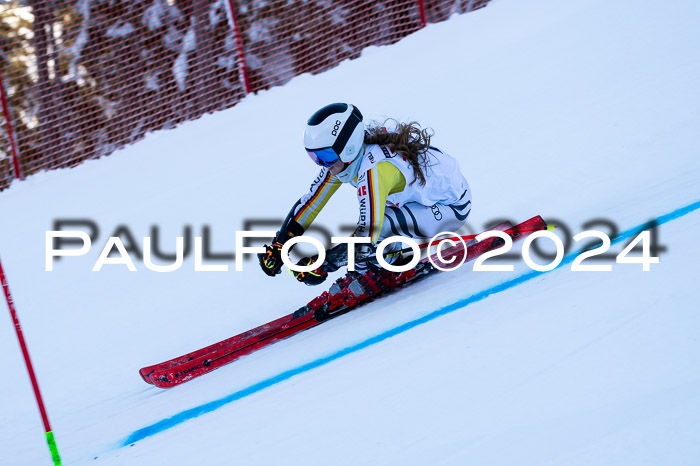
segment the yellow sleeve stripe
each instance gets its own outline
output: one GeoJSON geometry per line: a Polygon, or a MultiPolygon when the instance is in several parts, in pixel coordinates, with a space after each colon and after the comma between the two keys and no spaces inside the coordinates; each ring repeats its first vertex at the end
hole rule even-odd
{"type": "Polygon", "coordinates": [[[375,174],[376,172],[375,167],[369,170],[367,175],[368,193],[369,203],[368,201],[369,213],[369,233],[368,235],[371,239],[373,244],[376,241],[375,236],[376,229],[375,226],[377,212],[375,204],[376,197],[375,189],[377,185],[375,178],[375,174]]]}
{"type": "Polygon", "coordinates": [[[334,178],[329,172],[326,178],[319,187],[316,192],[299,211],[294,218],[299,224],[306,229],[312,222],[328,201],[333,194],[339,187],[342,183],[336,179],[332,182],[330,180],[334,178]]]}
{"type": "Polygon", "coordinates": [[[399,169],[390,162],[380,162],[368,172],[368,188],[370,192],[370,231],[369,235],[373,244],[377,243],[381,232],[387,200],[389,194],[400,192],[405,188],[405,178],[399,169]]]}

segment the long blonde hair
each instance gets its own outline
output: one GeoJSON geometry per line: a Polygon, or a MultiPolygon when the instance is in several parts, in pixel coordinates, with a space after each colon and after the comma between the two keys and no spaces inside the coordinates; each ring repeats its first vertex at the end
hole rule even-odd
{"type": "Polygon", "coordinates": [[[376,144],[386,146],[391,150],[406,158],[413,170],[414,174],[414,178],[410,185],[419,180],[420,185],[425,185],[426,181],[425,176],[425,170],[427,163],[426,153],[430,148],[430,140],[434,133],[430,128],[422,129],[417,122],[402,123],[392,119],[387,119],[382,125],[367,128],[364,140],[365,144],[376,144]],[[395,127],[393,131],[389,132],[385,127],[387,122],[393,122],[395,127]]]}

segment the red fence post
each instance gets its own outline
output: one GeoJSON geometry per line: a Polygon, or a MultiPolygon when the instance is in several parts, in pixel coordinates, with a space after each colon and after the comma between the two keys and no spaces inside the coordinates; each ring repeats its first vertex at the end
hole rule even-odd
{"type": "Polygon", "coordinates": [[[15,178],[20,180],[24,179],[21,168],[19,161],[19,158],[14,136],[8,100],[5,90],[4,83],[0,74],[0,98],[2,105],[3,112],[6,122],[8,138],[10,143],[11,154],[15,178]]]}
{"type": "Polygon", "coordinates": [[[424,0],[418,0],[419,10],[420,12],[421,26],[423,29],[426,25],[426,20],[425,11],[424,0]]]}
{"type": "Polygon", "coordinates": [[[0,262],[0,283],[2,286],[6,300],[12,319],[31,382],[44,426],[46,437],[52,457],[55,465],[61,465],[61,460],[56,445],[54,437],[40,391],[23,334],[9,286],[5,273],[0,262]]]}
{"type": "Polygon", "coordinates": [[[233,0],[228,0],[229,9],[233,28],[235,42],[239,60],[239,69],[243,77],[244,85],[246,94],[249,94],[251,91],[247,69],[243,44],[243,42],[234,7],[233,0]]]}

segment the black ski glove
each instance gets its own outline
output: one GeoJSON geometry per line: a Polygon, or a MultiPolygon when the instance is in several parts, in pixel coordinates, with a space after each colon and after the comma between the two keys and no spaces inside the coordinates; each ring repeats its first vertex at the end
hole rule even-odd
{"type": "Polygon", "coordinates": [[[293,237],[303,235],[305,229],[292,218],[294,210],[299,202],[296,203],[285,220],[281,229],[277,233],[271,245],[269,246],[265,245],[265,253],[258,253],[259,262],[262,269],[267,275],[273,277],[281,272],[283,262],[281,256],[281,251],[283,244],[293,237]]]}
{"type": "Polygon", "coordinates": [[[281,256],[281,250],[283,245],[280,242],[276,241],[269,246],[265,245],[266,251],[258,254],[260,265],[262,269],[267,275],[272,277],[280,273],[283,263],[281,256]]]}
{"type": "MultiPolygon", "coordinates": [[[[326,262],[318,268],[309,272],[302,272],[292,271],[292,273],[298,281],[310,286],[314,286],[323,283],[328,276],[328,272],[325,269],[326,262]]],[[[296,265],[305,266],[312,264],[317,260],[318,256],[311,257],[304,257],[296,265]]]]}

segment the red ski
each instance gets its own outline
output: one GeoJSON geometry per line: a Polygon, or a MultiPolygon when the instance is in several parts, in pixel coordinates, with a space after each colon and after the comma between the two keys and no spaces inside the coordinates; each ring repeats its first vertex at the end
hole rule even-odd
{"type": "MultiPolygon", "coordinates": [[[[159,364],[142,368],[139,373],[145,381],[161,388],[168,388],[185,382],[218,368],[254,351],[319,324],[327,320],[352,310],[372,299],[438,271],[425,257],[414,269],[394,275],[389,282],[385,283],[383,291],[357,298],[345,293],[334,292],[334,287],[324,293],[293,313],[209,346],[159,364]]],[[[540,216],[536,216],[514,227],[509,223],[502,223],[490,229],[504,231],[515,240],[519,239],[534,231],[545,229],[547,225],[540,216]]],[[[484,241],[468,243],[466,261],[472,261],[486,252],[500,247],[504,242],[498,238],[490,238],[484,241]]],[[[461,262],[465,251],[461,244],[442,251],[442,261],[434,253],[431,257],[433,262],[443,267],[449,267],[452,260],[457,264],[461,262]]]]}

